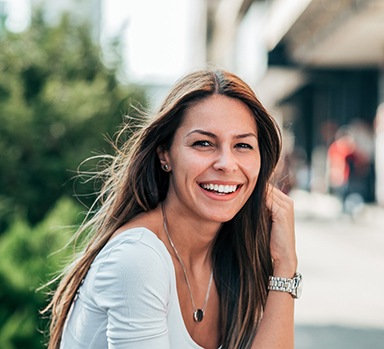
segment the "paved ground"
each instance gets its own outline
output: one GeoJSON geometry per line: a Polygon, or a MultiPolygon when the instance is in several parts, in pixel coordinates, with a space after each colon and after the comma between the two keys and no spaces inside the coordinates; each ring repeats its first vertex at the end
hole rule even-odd
{"type": "Polygon", "coordinates": [[[296,302],[296,349],[384,349],[384,210],[376,207],[365,207],[356,212],[354,218],[341,214],[339,205],[334,199],[327,197],[306,197],[301,193],[296,193],[297,220],[296,225],[299,268],[304,277],[304,289],[302,298],[296,302]]]}

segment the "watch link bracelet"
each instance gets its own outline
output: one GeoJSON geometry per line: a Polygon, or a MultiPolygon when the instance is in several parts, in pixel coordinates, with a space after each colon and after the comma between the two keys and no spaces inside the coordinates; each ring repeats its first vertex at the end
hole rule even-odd
{"type": "Polygon", "coordinates": [[[303,282],[302,279],[302,275],[299,273],[295,273],[294,277],[292,279],[288,278],[271,276],[269,278],[268,290],[275,291],[285,292],[290,293],[292,297],[296,299],[300,298],[302,291],[303,282]]]}

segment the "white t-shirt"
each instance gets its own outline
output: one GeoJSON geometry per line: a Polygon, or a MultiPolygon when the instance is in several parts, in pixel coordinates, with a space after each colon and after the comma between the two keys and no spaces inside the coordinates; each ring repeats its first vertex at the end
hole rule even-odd
{"type": "Polygon", "coordinates": [[[134,228],[121,233],[107,243],[94,260],[74,302],[64,329],[60,349],[126,349],[130,348],[139,349],[155,348],[160,349],[199,349],[203,348],[193,341],[186,328],[182,316],[177,293],[175,272],[171,256],[162,241],[152,232],[145,228],[134,228]]]}

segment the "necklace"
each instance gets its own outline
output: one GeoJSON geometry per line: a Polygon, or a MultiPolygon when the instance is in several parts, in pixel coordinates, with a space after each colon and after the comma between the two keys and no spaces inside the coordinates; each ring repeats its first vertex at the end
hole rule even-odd
{"type": "Polygon", "coordinates": [[[207,291],[205,298],[204,303],[202,308],[197,308],[194,301],[189,280],[187,274],[185,266],[172,240],[169,233],[168,229],[167,220],[164,209],[163,204],[161,204],[163,219],[163,226],[170,244],[182,268],[189,293],[193,309],[193,318],[195,322],[200,322],[203,320],[210,293],[213,277],[213,270],[211,273],[207,291]]]}

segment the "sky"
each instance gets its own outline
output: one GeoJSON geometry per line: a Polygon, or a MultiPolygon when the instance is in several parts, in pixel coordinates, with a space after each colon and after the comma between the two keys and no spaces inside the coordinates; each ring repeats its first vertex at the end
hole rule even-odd
{"type": "Polygon", "coordinates": [[[7,26],[10,30],[17,31],[21,31],[25,29],[28,23],[28,19],[30,15],[30,11],[28,5],[30,0],[6,0],[6,6],[10,15],[7,20],[7,26]]]}
{"type": "Polygon", "coordinates": [[[159,80],[173,79],[181,74],[188,64],[186,55],[188,40],[186,40],[187,24],[186,20],[188,11],[187,0],[130,0],[126,1],[116,0],[104,0],[105,35],[112,35],[119,31],[123,23],[127,24],[124,42],[126,46],[126,60],[130,74],[137,79],[151,80],[155,78],[159,80]]]}
{"type": "MultiPolygon", "coordinates": [[[[126,65],[129,76],[133,79],[144,82],[155,79],[159,82],[168,83],[183,74],[188,65],[187,48],[188,42],[187,38],[188,12],[188,0],[103,0],[103,37],[111,37],[117,34],[125,23],[126,27],[124,37],[126,65]]],[[[26,28],[30,14],[29,0],[6,0],[10,15],[7,24],[8,28],[15,31],[21,31],[26,28]]]]}

